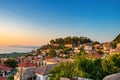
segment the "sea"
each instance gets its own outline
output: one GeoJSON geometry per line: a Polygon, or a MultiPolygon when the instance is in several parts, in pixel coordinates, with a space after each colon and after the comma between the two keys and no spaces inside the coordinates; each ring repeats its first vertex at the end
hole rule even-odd
{"type": "Polygon", "coordinates": [[[0,46],[0,54],[7,54],[16,52],[17,53],[23,53],[30,52],[34,49],[40,48],[37,46],[0,46]]]}

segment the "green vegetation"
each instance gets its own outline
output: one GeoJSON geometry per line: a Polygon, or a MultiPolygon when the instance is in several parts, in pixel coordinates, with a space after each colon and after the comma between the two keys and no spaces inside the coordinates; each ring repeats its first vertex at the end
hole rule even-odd
{"type": "Polygon", "coordinates": [[[110,55],[106,58],[102,60],[102,68],[105,74],[110,74],[120,72],[120,54],[116,54],[114,55],[110,55]]]}
{"type": "Polygon", "coordinates": [[[10,76],[9,75],[8,80],[14,80],[14,76],[10,76]]]}
{"type": "Polygon", "coordinates": [[[10,67],[15,68],[17,65],[17,61],[16,61],[13,59],[7,59],[4,63],[4,65],[10,67]]]}
{"type": "Polygon", "coordinates": [[[117,47],[117,43],[120,43],[120,34],[110,43],[112,44],[110,44],[113,49],[115,49],[117,47]]]}
{"type": "Polygon", "coordinates": [[[28,53],[24,55],[26,59],[27,58],[30,56],[32,56],[34,55],[28,53]]]}
{"type": "Polygon", "coordinates": [[[113,41],[117,43],[120,43],[120,33],[113,41]]]}
{"type": "Polygon", "coordinates": [[[81,43],[82,44],[92,42],[89,38],[85,37],[75,37],[77,36],[72,37],[68,36],[69,37],[62,38],[58,38],[54,40],[51,40],[50,43],[53,44],[61,44],[59,45],[66,44],[72,44],[76,45],[81,43]]]}
{"type": "Polygon", "coordinates": [[[115,41],[111,42],[111,44],[110,44],[113,49],[115,49],[117,46],[117,42],[113,42],[115,41]]]}
{"type": "Polygon", "coordinates": [[[54,49],[50,49],[49,53],[47,53],[51,56],[49,57],[55,57],[57,54],[54,49]]]}
{"type": "Polygon", "coordinates": [[[118,54],[110,55],[103,59],[98,59],[100,58],[94,59],[89,59],[84,56],[86,55],[82,53],[80,54],[79,52],[75,58],[73,63],[71,62],[61,63],[50,72],[52,75],[50,76],[51,80],[59,80],[61,76],[62,77],[66,77],[71,79],[71,80],[76,77],[90,78],[91,79],[98,80],[102,80],[104,76],[118,72],[120,72],[120,54],[118,54]]]}
{"type": "Polygon", "coordinates": [[[10,58],[15,58],[20,57],[25,55],[27,53],[19,53],[13,52],[15,53],[11,53],[7,54],[8,53],[4,54],[0,54],[0,58],[7,58],[5,57],[10,58]]]}

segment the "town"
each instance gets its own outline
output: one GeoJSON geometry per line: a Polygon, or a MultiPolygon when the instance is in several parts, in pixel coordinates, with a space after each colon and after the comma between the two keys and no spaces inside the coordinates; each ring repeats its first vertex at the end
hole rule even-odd
{"type": "Polygon", "coordinates": [[[93,41],[86,37],[75,37],[77,36],[71,37],[69,36],[64,38],[60,38],[52,39],[48,44],[44,45],[37,49],[33,49],[30,53],[28,53],[23,56],[15,58],[1,58],[0,65],[0,80],[117,80],[118,76],[120,80],[120,76],[120,51],[120,33],[114,40],[110,42],[100,43],[97,41],[93,41]],[[113,75],[114,79],[110,79],[108,75],[112,75],[113,74],[119,75],[115,77],[113,75]]]}

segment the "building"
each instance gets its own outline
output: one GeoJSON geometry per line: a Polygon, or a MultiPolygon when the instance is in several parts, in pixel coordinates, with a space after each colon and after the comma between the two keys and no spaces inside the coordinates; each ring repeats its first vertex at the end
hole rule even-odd
{"type": "Polygon", "coordinates": [[[39,68],[36,72],[36,80],[50,80],[49,75],[50,75],[49,72],[56,66],[52,64],[48,65],[46,65],[39,68]]]}
{"type": "Polygon", "coordinates": [[[19,64],[18,65],[17,71],[18,70],[15,74],[14,76],[14,80],[35,80],[36,77],[35,72],[36,68],[36,64],[31,63],[27,62],[23,62],[19,64]]]}
{"type": "Polygon", "coordinates": [[[80,51],[81,50],[77,47],[73,49],[75,50],[72,52],[76,53],[79,53],[80,51]]]}
{"type": "Polygon", "coordinates": [[[87,51],[91,51],[93,47],[91,45],[87,44],[84,46],[84,50],[87,51]]]}
{"type": "Polygon", "coordinates": [[[63,45],[68,48],[72,48],[74,46],[71,44],[65,44],[67,45],[63,45]]]}
{"type": "Polygon", "coordinates": [[[67,78],[61,77],[60,80],[69,80],[71,79],[67,78]]]}
{"type": "Polygon", "coordinates": [[[117,49],[120,49],[120,43],[117,44],[117,49]]]}
{"type": "Polygon", "coordinates": [[[99,44],[95,44],[94,47],[96,50],[101,48],[103,47],[99,44]]]}
{"type": "Polygon", "coordinates": [[[7,77],[4,77],[0,76],[0,80],[8,80],[7,77]]]}
{"type": "Polygon", "coordinates": [[[0,76],[4,77],[8,77],[9,75],[13,73],[13,68],[4,66],[2,65],[0,65],[0,76]]]}
{"type": "Polygon", "coordinates": [[[107,43],[103,43],[103,52],[109,54],[110,52],[110,46],[111,48],[110,43],[111,42],[105,42],[107,43]]]}
{"type": "Polygon", "coordinates": [[[59,63],[59,59],[56,57],[54,58],[46,59],[44,62],[44,64],[48,65],[51,64],[58,64],[59,63]]]}

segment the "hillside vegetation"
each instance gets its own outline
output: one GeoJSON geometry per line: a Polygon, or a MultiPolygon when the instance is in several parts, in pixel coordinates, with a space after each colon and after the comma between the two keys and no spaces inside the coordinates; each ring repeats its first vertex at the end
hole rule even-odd
{"type": "Polygon", "coordinates": [[[113,41],[117,43],[120,43],[120,33],[113,41]]]}

